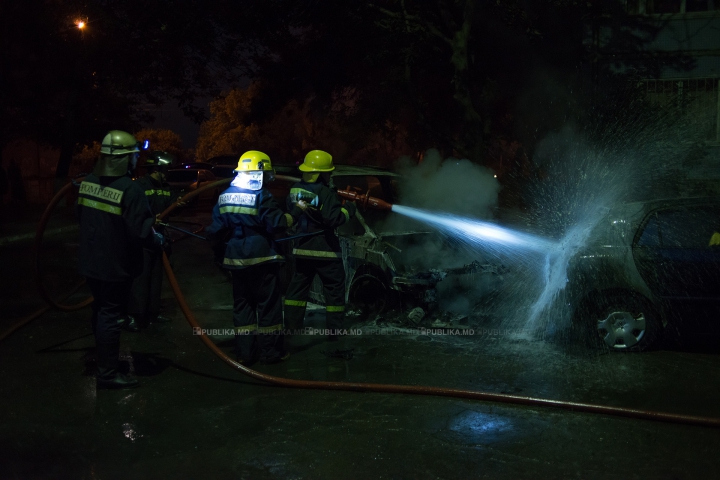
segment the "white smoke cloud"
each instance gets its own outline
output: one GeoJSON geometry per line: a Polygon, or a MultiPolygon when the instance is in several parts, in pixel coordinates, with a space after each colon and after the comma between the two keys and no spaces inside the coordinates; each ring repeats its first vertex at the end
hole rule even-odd
{"type": "Polygon", "coordinates": [[[497,204],[500,185],[491,170],[465,159],[448,158],[444,160],[436,149],[429,149],[420,164],[413,164],[408,157],[402,157],[398,163],[398,171],[404,177],[400,187],[400,203],[407,206],[456,214],[477,218],[488,219],[492,217],[492,210],[497,204]]]}
{"type": "MultiPolygon", "coordinates": [[[[497,204],[500,185],[490,169],[473,163],[468,159],[443,158],[435,148],[426,152],[421,163],[415,163],[408,157],[400,158],[396,169],[402,176],[399,186],[399,204],[425,210],[482,219],[490,219],[497,204]]],[[[468,248],[443,235],[428,235],[420,237],[401,237],[392,241],[402,252],[392,252],[401,265],[411,265],[419,270],[453,268],[468,264],[475,260],[485,262],[484,252],[468,248]]],[[[463,313],[470,313],[476,301],[493,287],[473,275],[463,275],[456,278],[444,280],[438,284],[438,296],[441,309],[463,313]]],[[[397,214],[392,214],[387,222],[381,227],[381,231],[432,231],[431,227],[397,214]]]]}

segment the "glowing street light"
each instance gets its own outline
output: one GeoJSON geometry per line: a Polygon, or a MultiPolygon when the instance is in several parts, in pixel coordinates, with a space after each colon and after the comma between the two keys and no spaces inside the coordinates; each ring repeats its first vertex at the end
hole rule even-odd
{"type": "Polygon", "coordinates": [[[76,23],[77,28],[81,30],[85,28],[86,24],[84,21],[80,20],[79,19],[76,23]]]}

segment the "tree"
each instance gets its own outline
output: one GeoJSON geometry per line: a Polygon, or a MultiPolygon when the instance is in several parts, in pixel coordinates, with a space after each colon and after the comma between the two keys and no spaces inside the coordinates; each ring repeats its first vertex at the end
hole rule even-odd
{"type": "Polygon", "coordinates": [[[223,101],[242,114],[216,111],[207,127],[202,155],[235,149],[244,144],[278,141],[279,156],[292,157],[306,145],[343,140],[333,146],[349,159],[371,159],[373,154],[405,149],[404,142],[417,152],[432,147],[481,162],[496,139],[529,145],[545,132],[590,110],[585,98],[604,96],[601,88],[588,89],[584,99],[578,93],[590,73],[600,86],[613,84],[608,79],[653,73],[667,60],[645,55],[642,50],[657,29],[647,17],[625,15],[621,2],[562,0],[377,0],[371,3],[363,0],[245,0],[240,7],[236,1],[110,0],[31,0],[0,3],[2,18],[23,18],[23,22],[4,22],[0,35],[0,102],[4,123],[0,133],[0,150],[7,140],[23,136],[62,147],[57,176],[65,177],[75,146],[101,138],[108,129],[119,128],[134,132],[148,118],[146,106],[173,99],[198,121],[204,117],[193,101],[254,82],[249,109],[242,105],[242,93],[229,94],[223,101]],[[589,28],[604,40],[590,43],[589,28]],[[80,31],[72,22],[84,18],[87,26],[80,31]],[[615,50],[638,54],[610,57],[615,50]]]}
{"type": "Polygon", "coordinates": [[[245,89],[234,89],[210,104],[210,118],[202,124],[197,145],[197,157],[204,161],[214,156],[234,154],[238,155],[247,150],[258,149],[268,153],[276,163],[290,164],[300,162],[309,149],[322,149],[330,152],[337,162],[372,164],[388,166],[397,158],[412,151],[398,127],[387,122],[384,129],[373,128],[369,125],[362,125],[354,120],[352,108],[348,109],[346,104],[355,102],[352,91],[335,97],[334,106],[326,112],[313,96],[301,102],[291,98],[281,110],[269,115],[258,115],[254,112],[262,103],[262,86],[255,82],[245,89]]]}
{"type": "Polygon", "coordinates": [[[4,119],[0,134],[0,150],[10,139],[23,137],[61,147],[61,153],[56,175],[62,179],[67,175],[71,159],[77,145],[100,139],[108,130],[116,128],[132,131],[149,118],[143,105],[160,103],[173,98],[190,116],[201,119],[203,113],[192,102],[199,96],[217,93],[220,85],[245,74],[243,56],[255,48],[251,43],[258,37],[255,23],[244,21],[244,16],[263,15],[272,2],[251,2],[241,10],[230,0],[212,2],[159,0],[152,2],[141,0],[100,0],[93,2],[74,0],[28,0],[21,2],[1,2],[0,15],[7,20],[0,31],[0,110],[4,119]],[[76,26],[81,19],[85,28],[76,26]]]}
{"type": "Polygon", "coordinates": [[[286,29],[275,30],[264,40],[274,55],[254,58],[256,77],[262,78],[268,93],[260,115],[278,111],[290,98],[301,101],[312,93],[316,103],[329,111],[336,93],[348,89],[358,92],[352,121],[380,130],[387,124],[401,125],[409,141],[420,149],[435,146],[448,153],[483,161],[489,146],[498,139],[532,144],[545,133],[572,119],[585,122],[592,108],[623,108],[610,100],[633,77],[656,74],[663,63],[683,61],[676,58],[659,59],[644,53],[644,47],[658,31],[657,21],[648,17],[627,15],[621,1],[534,0],[439,0],[432,2],[413,0],[392,0],[332,2],[323,0],[311,2],[282,2],[286,29]],[[593,44],[592,32],[602,28],[603,46],[593,44]],[[636,54],[612,56],[617,51],[636,54]]]}
{"type": "Polygon", "coordinates": [[[134,134],[135,137],[138,141],[149,140],[150,144],[149,151],[159,150],[166,151],[174,155],[178,162],[182,163],[186,158],[187,154],[183,147],[183,143],[181,137],[176,133],[171,130],[165,129],[143,129],[134,134]]]}

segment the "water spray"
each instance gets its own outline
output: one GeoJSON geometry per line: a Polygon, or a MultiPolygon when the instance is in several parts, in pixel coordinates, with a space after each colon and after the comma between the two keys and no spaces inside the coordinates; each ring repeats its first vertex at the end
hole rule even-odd
{"type": "MultiPolygon", "coordinates": [[[[530,397],[491,392],[485,392],[425,386],[294,380],[260,373],[236,362],[228,356],[205,334],[201,333],[198,337],[217,357],[233,369],[250,377],[273,385],[296,388],[423,395],[439,396],[523,405],[534,407],[552,407],[567,410],[692,425],[720,428],[720,419],[661,412],[530,397]]],[[[42,268],[39,259],[45,228],[51,212],[72,186],[69,182],[52,199],[42,217],[37,230],[35,246],[35,265],[39,292],[48,305],[25,319],[9,331],[0,336],[0,341],[18,329],[44,313],[51,307],[66,311],[73,311],[85,307],[92,301],[92,296],[75,305],[62,305],[51,299],[43,285],[42,278],[42,268]]],[[[166,254],[163,251],[163,265],[171,287],[175,295],[179,305],[191,327],[202,330],[189,307],[183,295],[166,254]]],[[[198,195],[202,192],[229,183],[229,178],[210,183],[189,194],[186,198],[198,195]]],[[[179,205],[175,202],[158,217],[163,218],[179,205]]],[[[390,206],[394,212],[396,206],[390,206]]]]}
{"type": "Polygon", "coordinates": [[[512,230],[490,222],[437,212],[429,212],[414,208],[398,205],[392,205],[392,211],[428,224],[453,235],[465,243],[478,246],[486,246],[492,249],[529,250],[541,253],[548,253],[556,247],[556,243],[547,239],[533,235],[512,230]]]}
{"type": "Polygon", "coordinates": [[[542,262],[542,274],[543,290],[531,307],[527,324],[533,324],[550,304],[567,283],[567,266],[570,259],[586,241],[593,225],[583,225],[572,229],[559,241],[514,230],[486,221],[438,212],[433,212],[395,204],[391,204],[375,197],[348,189],[337,192],[340,197],[355,202],[364,209],[371,208],[381,210],[388,210],[424,223],[433,227],[474,249],[483,249],[499,256],[510,257],[529,263],[542,262]]]}
{"type": "Polygon", "coordinates": [[[438,212],[431,212],[405,206],[390,203],[375,197],[352,190],[338,190],[337,194],[344,199],[356,202],[358,206],[380,210],[388,210],[414,219],[435,227],[440,230],[454,235],[466,243],[478,246],[491,244],[535,251],[542,253],[548,253],[556,247],[557,243],[544,238],[502,227],[495,223],[438,212]]]}

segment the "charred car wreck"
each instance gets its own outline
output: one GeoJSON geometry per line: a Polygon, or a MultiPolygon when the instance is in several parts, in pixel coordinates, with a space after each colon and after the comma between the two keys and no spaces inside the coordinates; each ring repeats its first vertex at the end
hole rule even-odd
{"type": "MultiPolygon", "coordinates": [[[[500,277],[504,271],[504,266],[465,259],[464,263],[459,255],[453,255],[453,268],[443,268],[448,255],[438,256],[433,265],[432,253],[422,252],[422,248],[430,243],[434,246],[433,252],[452,250],[449,240],[439,233],[420,228],[401,228],[407,225],[388,209],[398,198],[398,183],[402,178],[397,174],[381,168],[337,165],[332,177],[333,184],[339,191],[356,192],[363,201],[358,202],[358,212],[352,220],[338,230],[346,273],[346,299],[349,305],[370,312],[379,312],[389,308],[405,307],[410,308],[419,306],[428,311],[437,309],[439,302],[437,285],[448,278],[470,275],[477,280],[477,275],[491,275],[500,277]]],[[[317,277],[311,287],[310,300],[323,306],[322,285],[317,277]]],[[[283,182],[275,182],[273,194],[281,197],[287,194],[288,185],[283,182]]],[[[293,167],[276,167],[280,178],[297,174],[293,167]]],[[[288,271],[293,265],[288,262],[288,271]]]]}

